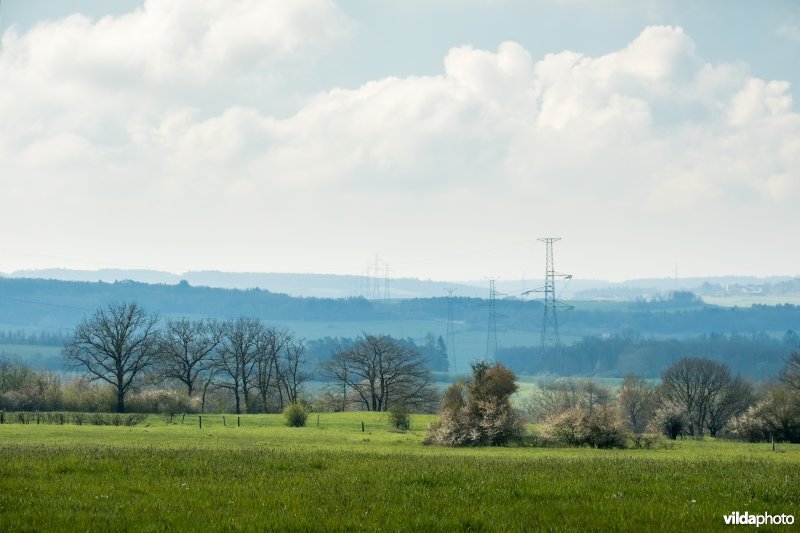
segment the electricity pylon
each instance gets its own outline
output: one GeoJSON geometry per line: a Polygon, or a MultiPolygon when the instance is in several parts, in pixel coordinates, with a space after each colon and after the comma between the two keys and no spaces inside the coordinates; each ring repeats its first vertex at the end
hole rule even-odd
{"type": "Polygon", "coordinates": [[[453,294],[456,289],[445,289],[448,293],[447,318],[447,328],[446,332],[447,342],[447,346],[450,353],[452,364],[451,372],[457,372],[456,354],[455,345],[454,318],[454,303],[453,294]]]}
{"type": "Polygon", "coordinates": [[[554,270],[553,249],[553,243],[562,239],[550,237],[537,239],[546,244],[546,264],[545,283],[544,287],[527,291],[523,293],[539,292],[544,293],[544,304],[540,343],[540,356],[543,361],[546,353],[552,351],[560,366],[562,352],[557,313],[557,307],[572,308],[556,300],[555,278],[571,279],[573,275],[559,273],[554,270]]]}
{"type": "Polygon", "coordinates": [[[489,317],[487,335],[487,346],[485,359],[488,363],[494,361],[497,353],[497,336],[496,313],[496,302],[497,292],[495,286],[496,279],[489,279],[490,288],[489,305],[489,317]]]}

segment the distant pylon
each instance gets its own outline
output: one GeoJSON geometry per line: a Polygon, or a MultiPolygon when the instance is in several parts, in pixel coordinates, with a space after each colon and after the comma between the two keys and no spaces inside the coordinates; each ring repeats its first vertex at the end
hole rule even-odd
{"type": "Polygon", "coordinates": [[[543,361],[548,350],[553,352],[559,365],[561,364],[562,347],[560,337],[557,313],[557,307],[562,306],[556,299],[555,278],[571,279],[572,275],[557,273],[554,268],[553,251],[553,244],[561,238],[538,238],[538,240],[546,243],[546,261],[545,284],[543,288],[526,291],[523,295],[532,292],[544,292],[544,304],[540,343],[540,356],[543,361]]]}
{"type": "Polygon", "coordinates": [[[390,299],[390,288],[391,278],[390,273],[391,271],[388,263],[385,263],[384,292],[384,303],[388,303],[390,299]]]}
{"type": "Polygon", "coordinates": [[[446,333],[447,341],[447,347],[450,352],[451,364],[452,365],[451,372],[457,372],[456,354],[455,345],[454,318],[454,301],[453,294],[456,289],[445,289],[448,293],[447,318],[447,329],[446,333]]]}
{"type": "Polygon", "coordinates": [[[545,298],[541,337],[541,356],[543,359],[548,348],[554,350],[554,354],[559,364],[561,364],[562,347],[560,337],[557,313],[558,302],[556,298],[555,285],[555,277],[570,279],[572,275],[556,273],[554,268],[553,249],[553,243],[559,241],[561,238],[541,238],[537,240],[546,243],[546,271],[544,292],[545,298]]]}
{"type": "Polygon", "coordinates": [[[485,359],[487,362],[494,361],[496,356],[498,346],[497,345],[496,305],[496,300],[497,294],[495,286],[495,279],[489,279],[490,288],[489,291],[489,316],[487,336],[487,346],[485,359]]]}

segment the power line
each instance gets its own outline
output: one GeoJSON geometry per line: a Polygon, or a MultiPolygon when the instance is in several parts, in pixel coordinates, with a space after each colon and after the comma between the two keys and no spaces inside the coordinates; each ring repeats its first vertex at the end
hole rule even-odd
{"type": "Polygon", "coordinates": [[[53,307],[78,310],[85,311],[92,311],[92,310],[85,308],[74,306],[63,305],[37,301],[31,300],[21,299],[3,296],[0,296],[0,299],[5,300],[21,303],[25,303],[53,307]]]}

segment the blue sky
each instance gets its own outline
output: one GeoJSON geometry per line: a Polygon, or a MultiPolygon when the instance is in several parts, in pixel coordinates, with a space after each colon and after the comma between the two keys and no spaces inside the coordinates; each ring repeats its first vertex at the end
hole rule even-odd
{"type": "Polygon", "coordinates": [[[4,0],[1,13],[0,86],[0,223],[10,229],[0,247],[0,273],[23,268],[123,266],[161,269],[361,273],[378,253],[397,275],[451,280],[532,277],[542,269],[543,250],[537,236],[562,236],[556,256],[564,269],[584,278],[622,279],[682,275],[799,275],[800,253],[792,240],[800,221],[800,120],[796,103],[800,72],[800,8],[795,1],[624,2],[480,0],[390,1],[347,0],[144,2],[4,0]]]}

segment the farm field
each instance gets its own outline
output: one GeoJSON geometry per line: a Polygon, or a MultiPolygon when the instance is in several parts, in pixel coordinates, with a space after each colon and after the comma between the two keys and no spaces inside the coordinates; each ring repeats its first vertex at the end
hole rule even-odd
{"type": "Polygon", "coordinates": [[[204,530],[512,530],[726,530],[722,516],[734,512],[800,515],[800,446],[792,445],[743,444],[712,440],[680,441],[652,450],[610,450],[517,448],[455,449],[420,445],[430,416],[414,416],[409,433],[390,432],[384,414],[343,413],[311,416],[305,428],[285,428],[279,415],[244,415],[238,428],[235,416],[204,416],[202,430],[196,415],[173,419],[173,423],[154,415],[135,427],[0,424],[0,531],[101,530],[105,531],[204,530]]]}

